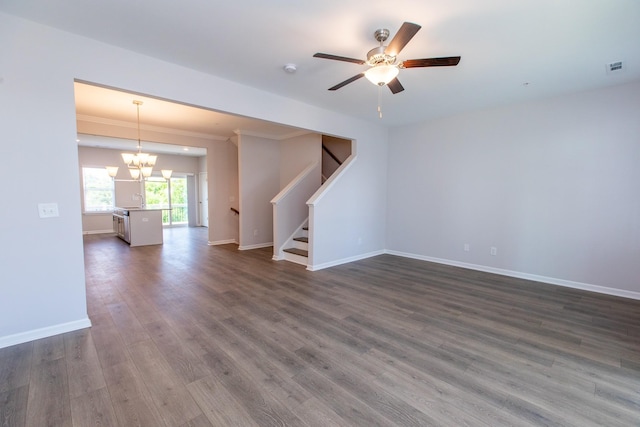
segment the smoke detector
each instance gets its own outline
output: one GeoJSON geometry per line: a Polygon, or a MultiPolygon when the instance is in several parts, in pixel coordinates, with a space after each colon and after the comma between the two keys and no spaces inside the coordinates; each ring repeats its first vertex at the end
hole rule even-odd
{"type": "Polygon", "coordinates": [[[290,74],[292,74],[296,72],[297,71],[297,67],[295,64],[291,64],[291,63],[283,66],[284,71],[290,74]]]}

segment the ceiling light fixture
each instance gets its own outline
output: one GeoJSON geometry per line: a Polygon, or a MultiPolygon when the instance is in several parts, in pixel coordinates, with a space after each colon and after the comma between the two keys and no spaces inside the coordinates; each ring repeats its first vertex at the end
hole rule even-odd
{"type": "MultiPolygon", "coordinates": [[[[127,166],[132,180],[141,181],[151,176],[158,156],[142,152],[140,133],[140,106],[144,102],[137,100],[133,100],[133,104],[135,104],[137,109],[137,143],[138,153],[121,153],[122,159],[127,166]]],[[[115,179],[119,168],[116,166],[106,166],[109,176],[115,179]]],[[[173,170],[162,170],[161,172],[164,179],[170,179],[173,170]]]]}
{"type": "Polygon", "coordinates": [[[387,84],[393,80],[399,74],[399,70],[397,66],[391,65],[382,64],[369,68],[365,73],[365,77],[374,84],[379,86],[383,86],[387,84]]]}

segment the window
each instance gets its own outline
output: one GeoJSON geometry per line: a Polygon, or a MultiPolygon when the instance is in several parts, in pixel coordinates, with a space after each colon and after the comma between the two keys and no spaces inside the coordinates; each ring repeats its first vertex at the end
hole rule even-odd
{"type": "Polygon", "coordinates": [[[145,190],[146,204],[147,208],[154,208],[165,209],[163,212],[163,225],[184,225],[188,224],[187,176],[174,176],[168,181],[159,177],[150,177],[145,182],[145,190]]]}
{"type": "Polygon", "coordinates": [[[100,168],[96,167],[82,167],[83,180],[84,202],[84,212],[99,212],[112,211],[114,207],[114,188],[113,179],[108,175],[107,171],[104,167],[100,168]]]}

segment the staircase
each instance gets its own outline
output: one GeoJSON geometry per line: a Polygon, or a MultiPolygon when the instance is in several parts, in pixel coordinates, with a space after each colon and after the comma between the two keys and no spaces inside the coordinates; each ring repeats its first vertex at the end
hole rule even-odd
{"type": "Polygon", "coordinates": [[[283,250],[284,259],[296,263],[307,266],[308,262],[308,226],[303,226],[299,232],[300,236],[294,237],[291,242],[292,247],[284,249],[283,250]]]}

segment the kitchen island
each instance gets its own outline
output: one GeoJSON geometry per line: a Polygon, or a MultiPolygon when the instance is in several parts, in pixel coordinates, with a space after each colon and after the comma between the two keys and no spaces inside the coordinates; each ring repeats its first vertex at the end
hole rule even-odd
{"type": "Polygon", "coordinates": [[[136,246],[153,245],[163,244],[162,209],[126,208],[115,208],[113,214],[113,226],[115,234],[126,242],[132,247],[136,246]]]}

